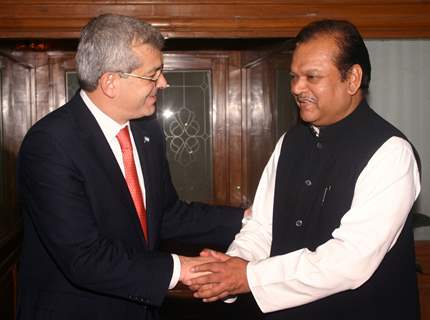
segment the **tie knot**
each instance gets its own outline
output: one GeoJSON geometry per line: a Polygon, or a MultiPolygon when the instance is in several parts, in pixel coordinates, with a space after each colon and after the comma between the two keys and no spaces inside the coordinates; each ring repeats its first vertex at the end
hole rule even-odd
{"type": "Polygon", "coordinates": [[[121,149],[121,150],[132,149],[132,146],[128,128],[128,126],[123,127],[116,136],[117,140],[118,139],[121,149]]]}

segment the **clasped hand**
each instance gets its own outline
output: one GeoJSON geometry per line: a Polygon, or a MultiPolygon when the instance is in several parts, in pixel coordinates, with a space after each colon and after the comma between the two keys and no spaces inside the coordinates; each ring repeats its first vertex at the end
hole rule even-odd
{"type": "Polygon", "coordinates": [[[187,277],[180,280],[185,284],[189,286],[194,293],[194,297],[203,299],[204,302],[211,302],[231,296],[250,291],[246,274],[246,269],[248,262],[240,258],[229,256],[223,253],[212,250],[206,249],[201,252],[200,258],[190,258],[193,259],[203,259],[196,262],[189,268],[187,277]]]}

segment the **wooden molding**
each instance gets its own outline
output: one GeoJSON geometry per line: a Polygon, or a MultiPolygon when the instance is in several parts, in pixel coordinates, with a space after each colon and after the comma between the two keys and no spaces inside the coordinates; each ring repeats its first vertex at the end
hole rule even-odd
{"type": "Polygon", "coordinates": [[[422,270],[422,273],[418,273],[418,282],[420,299],[421,319],[424,320],[430,320],[430,240],[415,241],[416,259],[422,270]]]}
{"type": "Polygon", "coordinates": [[[416,257],[417,263],[421,266],[423,274],[430,276],[430,240],[416,240],[415,243],[416,257]]]}
{"type": "Polygon", "coordinates": [[[21,240],[22,234],[22,226],[18,225],[14,230],[10,232],[6,235],[1,235],[0,244],[0,279],[2,279],[5,274],[9,272],[11,267],[15,264],[18,258],[21,240]]]}
{"type": "Polygon", "coordinates": [[[78,38],[80,29],[91,17],[104,13],[115,13],[136,16],[160,28],[164,35],[169,38],[214,38],[293,37],[301,27],[313,20],[325,18],[347,19],[355,23],[366,38],[430,38],[430,2],[417,0],[343,0],[303,0],[299,1],[271,0],[227,0],[223,1],[209,0],[83,0],[62,1],[58,0],[3,0],[0,5],[0,38],[78,38]]]}

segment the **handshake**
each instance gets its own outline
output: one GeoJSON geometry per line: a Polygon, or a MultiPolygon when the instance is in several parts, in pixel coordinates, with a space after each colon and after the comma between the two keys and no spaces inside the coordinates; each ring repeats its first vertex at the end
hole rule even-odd
{"type": "Polygon", "coordinates": [[[189,287],[193,292],[193,297],[203,299],[204,302],[212,302],[220,299],[224,299],[238,294],[245,293],[250,291],[246,274],[247,261],[237,257],[232,257],[223,253],[208,249],[204,249],[200,254],[200,257],[191,257],[179,256],[181,267],[180,281],[189,287]]]}

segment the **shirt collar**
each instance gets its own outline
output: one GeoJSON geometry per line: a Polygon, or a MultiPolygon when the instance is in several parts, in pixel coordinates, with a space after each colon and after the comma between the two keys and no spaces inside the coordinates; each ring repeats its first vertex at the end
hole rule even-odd
{"type": "Polygon", "coordinates": [[[95,105],[89,97],[84,90],[80,90],[80,94],[84,102],[92,114],[95,118],[97,122],[105,136],[109,143],[110,142],[117,137],[116,136],[121,129],[126,126],[129,125],[129,121],[122,125],[119,124],[102,111],[100,108],[95,105]]]}

